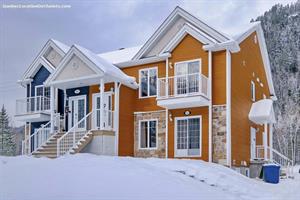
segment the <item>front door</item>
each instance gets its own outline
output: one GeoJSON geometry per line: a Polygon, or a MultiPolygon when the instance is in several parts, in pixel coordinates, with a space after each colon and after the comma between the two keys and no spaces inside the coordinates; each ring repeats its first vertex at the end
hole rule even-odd
{"type": "MultiPolygon", "coordinates": [[[[103,118],[102,122],[103,124],[102,128],[105,130],[111,130],[112,128],[113,119],[112,106],[112,92],[105,92],[104,95],[104,102],[103,109],[104,107],[103,114],[103,118]]],[[[100,106],[101,100],[101,95],[98,93],[93,95],[93,107],[94,113],[93,128],[96,129],[100,129],[101,127],[100,121],[101,113],[100,108],[101,110],[101,104],[100,106]]]]}
{"type": "Polygon", "coordinates": [[[69,106],[70,110],[69,117],[69,129],[73,127],[73,126],[77,126],[75,127],[77,131],[85,131],[86,129],[86,125],[85,120],[81,120],[85,117],[86,113],[86,97],[85,95],[81,95],[79,96],[69,97],[69,106]],[[81,123],[78,123],[79,122],[81,123]]]}
{"type": "Polygon", "coordinates": [[[195,116],[191,117],[179,117],[175,118],[175,156],[178,157],[201,156],[201,117],[199,116],[195,116]]]}
{"type": "Polygon", "coordinates": [[[256,157],[256,129],[252,127],[251,126],[250,135],[251,133],[250,140],[251,140],[250,143],[250,147],[251,159],[255,159],[256,157]]]}

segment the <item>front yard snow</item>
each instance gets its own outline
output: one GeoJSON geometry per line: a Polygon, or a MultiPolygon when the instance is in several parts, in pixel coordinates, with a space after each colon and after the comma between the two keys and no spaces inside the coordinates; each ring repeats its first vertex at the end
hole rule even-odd
{"type": "Polygon", "coordinates": [[[57,159],[35,158],[23,156],[15,157],[0,157],[0,200],[98,200],[103,199],[107,200],[112,199],[144,200],[157,199],[178,199],[190,200],[203,199],[207,200],[212,199],[275,199],[300,199],[300,177],[297,172],[294,180],[283,180],[277,185],[268,184],[263,182],[245,177],[228,168],[215,164],[194,160],[162,159],[148,158],[150,159],[123,157],[115,157],[99,156],[88,154],[78,154],[73,156],[68,156],[57,159]]]}

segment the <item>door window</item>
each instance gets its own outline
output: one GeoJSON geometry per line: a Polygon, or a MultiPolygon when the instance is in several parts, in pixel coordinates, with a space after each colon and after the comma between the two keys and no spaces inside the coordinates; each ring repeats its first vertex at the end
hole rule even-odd
{"type": "Polygon", "coordinates": [[[176,63],[175,66],[175,90],[180,96],[180,94],[184,94],[196,92],[199,92],[199,83],[200,75],[199,77],[200,71],[200,61],[198,60],[196,61],[191,61],[176,63]]]}
{"type": "Polygon", "coordinates": [[[200,156],[201,142],[200,144],[201,132],[201,118],[199,117],[191,117],[193,118],[188,118],[176,119],[176,155],[179,156],[200,156]]]}

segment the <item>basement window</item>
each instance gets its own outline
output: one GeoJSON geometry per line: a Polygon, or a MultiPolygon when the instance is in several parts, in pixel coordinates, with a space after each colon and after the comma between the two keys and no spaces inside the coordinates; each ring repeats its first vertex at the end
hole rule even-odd
{"type": "Polygon", "coordinates": [[[155,149],[157,146],[157,127],[158,123],[157,120],[140,120],[139,123],[139,148],[142,149],[155,149]]]}

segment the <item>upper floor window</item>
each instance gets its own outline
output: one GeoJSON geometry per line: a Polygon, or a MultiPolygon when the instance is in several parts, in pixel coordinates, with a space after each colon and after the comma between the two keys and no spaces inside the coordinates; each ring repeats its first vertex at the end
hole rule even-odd
{"type": "Polygon", "coordinates": [[[139,72],[139,83],[140,85],[139,90],[139,96],[142,97],[149,97],[156,96],[157,92],[157,67],[155,67],[151,68],[141,69],[139,72]]]}
{"type": "Polygon", "coordinates": [[[180,62],[175,63],[175,75],[183,75],[190,74],[201,73],[201,61],[200,59],[198,60],[192,60],[188,61],[180,62]]]}
{"type": "Polygon", "coordinates": [[[42,96],[50,98],[50,87],[45,87],[42,85],[38,85],[40,86],[36,86],[35,89],[35,96],[42,96]]]}
{"type": "Polygon", "coordinates": [[[251,82],[251,100],[254,101],[255,101],[255,84],[252,80],[251,82]]]}

